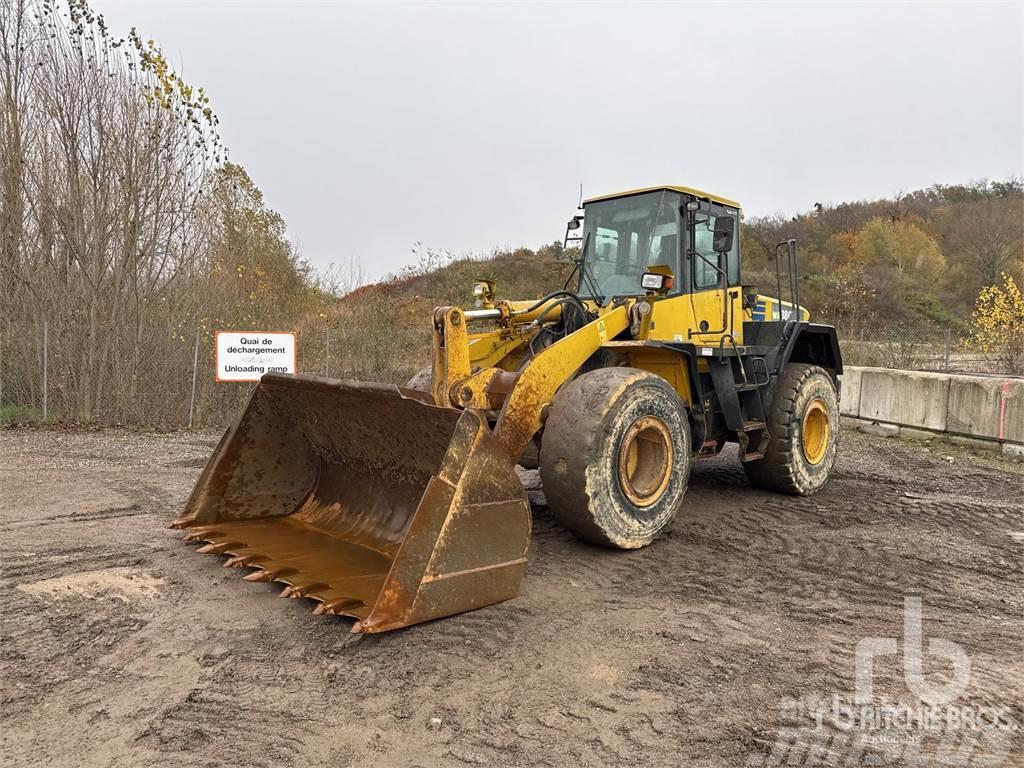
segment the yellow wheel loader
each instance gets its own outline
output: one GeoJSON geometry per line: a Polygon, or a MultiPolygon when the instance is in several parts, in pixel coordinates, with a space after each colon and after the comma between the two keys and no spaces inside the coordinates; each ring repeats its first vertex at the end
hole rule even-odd
{"type": "Polygon", "coordinates": [[[568,224],[566,239],[580,248],[576,269],[567,286],[533,302],[498,299],[493,281],[475,284],[476,308],[440,307],[433,312],[432,368],[414,388],[267,373],[218,445],[175,526],[205,552],[229,555],[224,565],[251,568],[247,581],[282,581],[285,595],[316,600],[316,612],[354,617],[353,632],[385,631],[514,598],[526,569],[531,523],[530,508],[514,467],[518,460],[538,460],[544,492],[554,518],[588,543],[631,549],[650,545],[683,508],[691,461],[716,454],[731,441],[753,486],[784,493],[812,495],[826,483],[836,457],[842,363],[834,328],[811,323],[800,303],[795,240],[777,245],[774,298],[741,283],[740,205],[728,199],[679,185],[635,190],[587,200],[568,224]],[[784,273],[789,301],[782,301],[784,273]]]}

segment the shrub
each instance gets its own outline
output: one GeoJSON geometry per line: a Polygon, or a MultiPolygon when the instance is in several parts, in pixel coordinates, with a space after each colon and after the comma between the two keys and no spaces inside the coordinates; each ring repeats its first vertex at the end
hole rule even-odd
{"type": "Polygon", "coordinates": [[[1016,374],[1024,374],[1024,297],[1013,278],[1003,272],[1001,285],[993,285],[983,288],[978,296],[973,316],[973,331],[971,343],[1003,370],[1016,374]]]}

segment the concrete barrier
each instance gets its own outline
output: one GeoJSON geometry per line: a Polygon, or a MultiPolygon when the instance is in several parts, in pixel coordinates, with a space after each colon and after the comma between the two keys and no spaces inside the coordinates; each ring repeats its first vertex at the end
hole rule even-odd
{"type": "Polygon", "coordinates": [[[859,418],[925,428],[937,431],[946,431],[947,402],[950,380],[950,375],[912,371],[872,368],[863,368],[861,375],[859,418]]]}
{"type": "Polygon", "coordinates": [[[999,378],[952,376],[947,405],[948,420],[947,431],[959,434],[1019,442],[1024,442],[1024,382],[999,378]]]}
{"type": "Polygon", "coordinates": [[[842,381],[841,414],[853,422],[867,424],[876,423],[893,424],[908,428],[908,434],[919,430],[963,436],[1003,444],[1006,454],[1019,455],[1019,447],[1024,445],[1024,378],[936,373],[889,369],[846,366],[842,381]]]}
{"type": "Polygon", "coordinates": [[[1008,442],[1019,443],[1024,443],[1024,379],[1006,380],[1001,390],[1001,402],[1000,439],[1008,442]]]}
{"type": "Polygon", "coordinates": [[[862,374],[862,368],[846,366],[841,379],[840,400],[840,415],[855,417],[859,417],[859,409],[862,374]]]}

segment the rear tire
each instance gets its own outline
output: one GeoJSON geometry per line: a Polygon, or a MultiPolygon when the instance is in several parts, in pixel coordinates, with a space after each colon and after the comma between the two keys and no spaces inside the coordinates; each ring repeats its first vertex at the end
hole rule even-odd
{"type": "Polygon", "coordinates": [[[784,370],[775,386],[768,418],[769,443],[763,459],[743,463],[743,467],[752,484],[765,490],[796,495],[812,495],[821,489],[827,482],[837,454],[840,420],[838,399],[833,379],[825,368],[806,364],[790,364],[784,370]]]}
{"type": "Polygon", "coordinates": [[[688,481],[691,456],[689,419],[674,389],[662,377],[637,369],[618,366],[583,374],[562,387],[551,404],[540,452],[540,470],[544,493],[555,520],[589,543],[625,549],[634,549],[649,545],[674,518],[682,504],[688,481]]]}

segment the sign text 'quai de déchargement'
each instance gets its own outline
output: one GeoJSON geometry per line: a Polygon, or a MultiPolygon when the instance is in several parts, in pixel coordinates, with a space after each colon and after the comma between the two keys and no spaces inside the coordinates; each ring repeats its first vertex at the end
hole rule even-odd
{"type": "Polygon", "coordinates": [[[296,370],[296,342],[294,333],[243,331],[244,332],[222,331],[216,333],[216,381],[221,382],[256,382],[266,373],[275,372],[295,374],[296,370]]]}

